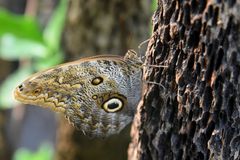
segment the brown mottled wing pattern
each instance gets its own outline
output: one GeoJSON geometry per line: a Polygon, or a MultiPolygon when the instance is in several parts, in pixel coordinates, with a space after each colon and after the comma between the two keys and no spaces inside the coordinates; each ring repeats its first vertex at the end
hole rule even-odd
{"type": "Polygon", "coordinates": [[[141,95],[141,78],[142,72],[141,68],[142,64],[141,60],[138,58],[134,52],[128,52],[125,57],[113,56],[97,56],[88,58],[84,58],[73,62],[63,64],[35,74],[30,77],[17,87],[14,93],[16,99],[23,103],[47,107],[60,112],[64,113],[71,123],[77,128],[81,130],[87,135],[97,137],[105,137],[120,132],[126,125],[132,121],[137,103],[141,95]]]}

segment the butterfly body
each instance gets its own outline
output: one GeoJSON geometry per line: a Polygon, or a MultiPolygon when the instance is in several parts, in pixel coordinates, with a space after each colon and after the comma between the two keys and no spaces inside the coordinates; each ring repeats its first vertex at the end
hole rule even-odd
{"type": "Polygon", "coordinates": [[[116,56],[98,56],[87,58],[57,66],[47,70],[34,74],[17,87],[14,93],[16,99],[23,103],[48,107],[56,111],[62,112],[76,128],[78,128],[88,135],[96,137],[105,137],[120,132],[126,125],[132,121],[136,107],[141,95],[141,80],[142,72],[141,68],[142,62],[133,52],[129,51],[124,57],[116,56]]]}

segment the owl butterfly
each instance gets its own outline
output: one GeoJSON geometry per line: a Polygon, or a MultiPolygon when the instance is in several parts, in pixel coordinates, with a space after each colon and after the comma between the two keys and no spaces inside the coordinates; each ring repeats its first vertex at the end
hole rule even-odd
{"type": "Polygon", "coordinates": [[[118,56],[110,56],[110,55],[85,58],[72,62],[63,64],[41,72],[32,75],[16,88],[14,92],[15,99],[23,103],[28,104],[51,108],[53,110],[63,113],[75,127],[83,131],[87,135],[95,137],[105,137],[120,132],[125,126],[131,122],[134,116],[137,104],[141,96],[142,79],[142,66],[143,64],[141,60],[134,51],[129,50],[124,57],[118,56]]]}

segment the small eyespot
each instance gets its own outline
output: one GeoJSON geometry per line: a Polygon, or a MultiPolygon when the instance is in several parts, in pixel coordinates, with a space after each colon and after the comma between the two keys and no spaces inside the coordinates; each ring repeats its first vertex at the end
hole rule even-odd
{"type": "Polygon", "coordinates": [[[98,97],[97,95],[93,95],[92,97],[95,101],[98,97]]]}
{"type": "Polygon", "coordinates": [[[18,86],[19,90],[19,91],[23,91],[23,85],[22,84],[18,86]]]}
{"type": "Polygon", "coordinates": [[[119,111],[123,108],[123,103],[120,99],[116,98],[112,98],[103,103],[102,108],[107,112],[111,113],[119,111]]]}
{"type": "Polygon", "coordinates": [[[36,89],[32,92],[35,94],[39,94],[41,91],[41,89],[39,88],[36,89]]]}
{"type": "Polygon", "coordinates": [[[103,82],[103,78],[101,77],[95,77],[92,81],[91,83],[94,85],[98,85],[103,82]]]}

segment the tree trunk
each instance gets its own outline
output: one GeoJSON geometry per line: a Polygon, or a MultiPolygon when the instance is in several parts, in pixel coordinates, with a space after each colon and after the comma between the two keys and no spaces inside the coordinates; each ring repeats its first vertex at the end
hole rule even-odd
{"type": "Polygon", "coordinates": [[[157,10],[153,16],[153,33],[147,49],[145,61],[148,67],[144,70],[144,79],[146,82],[143,97],[137,111],[131,133],[132,138],[132,142],[129,147],[129,152],[128,156],[130,160],[142,159],[140,160],[175,159],[240,159],[240,18],[239,14],[240,6],[240,1],[233,0],[229,1],[193,0],[189,1],[165,0],[159,0],[157,10]],[[167,66],[162,68],[150,66],[150,64],[167,66]]]}
{"type": "MultiPolygon", "coordinates": [[[[138,44],[145,40],[149,37],[148,32],[150,24],[150,17],[151,15],[149,2],[143,0],[125,1],[113,0],[109,1],[83,0],[70,0],[70,3],[63,40],[68,61],[78,59],[82,56],[87,56],[99,54],[124,54],[129,49],[133,48],[137,49],[138,44]]],[[[102,160],[120,160],[127,159],[127,148],[130,140],[129,133],[129,128],[125,130],[118,135],[115,135],[105,139],[90,139],[82,134],[82,132],[76,130],[68,124],[67,120],[62,120],[58,132],[57,149],[56,160],[86,160],[90,160],[95,159],[102,160]]]]}

